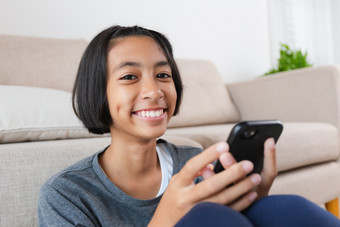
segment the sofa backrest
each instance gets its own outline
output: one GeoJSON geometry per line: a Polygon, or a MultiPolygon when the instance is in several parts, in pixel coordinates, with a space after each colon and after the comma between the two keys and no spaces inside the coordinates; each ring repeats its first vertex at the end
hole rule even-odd
{"type": "MultiPolygon", "coordinates": [[[[88,43],[83,40],[42,38],[34,37],[26,37],[7,35],[0,35],[0,85],[6,85],[27,86],[45,88],[49,88],[71,92],[73,87],[79,62],[82,55],[88,43]]],[[[213,63],[205,60],[181,59],[176,59],[181,74],[184,86],[184,92],[182,105],[179,114],[170,121],[169,128],[235,122],[240,119],[238,111],[232,101],[221,77],[217,69],[213,63]]]]}
{"type": "Polygon", "coordinates": [[[177,59],[176,62],[177,62],[184,86],[183,99],[178,116],[172,118],[169,124],[169,128],[178,127],[184,127],[200,125],[225,123],[236,122],[240,120],[239,114],[225,86],[222,78],[216,67],[212,62],[205,60],[181,59],[177,59]]]}
{"type": "Polygon", "coordinates": [[[41,38],[6,35],[0,35],[0,84],[5,85],[13,85],[30,86],[48,88],[52,88],[67,91],[72,91],[73,85],[75,79],[76,73],[80,59],[87,45],[87,42],[83,40],[59,39],[41,38]]]}

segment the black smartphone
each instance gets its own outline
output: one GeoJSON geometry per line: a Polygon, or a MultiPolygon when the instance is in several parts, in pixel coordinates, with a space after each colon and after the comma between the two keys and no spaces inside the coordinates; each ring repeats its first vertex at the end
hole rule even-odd
{"type": "MultiPolygon", "coordinates": [[[[275,143],[277,142],[283,130],[283,126],[281,122],[277,120],[266,120],[262,121],[243,121],[235,125],[232,130],[227,140],[230,148],[229,152],[232,154],[237,162],[244,160],[250,160],[254,165],[254,170],[250,173],[260,173],[263,167],[264,153],[264,142],[269,138],[274,138],[275,143]]],[[[217,173],[225,169],[223,167],[218,159],[214,167],[214,172],[217,173]]]]}

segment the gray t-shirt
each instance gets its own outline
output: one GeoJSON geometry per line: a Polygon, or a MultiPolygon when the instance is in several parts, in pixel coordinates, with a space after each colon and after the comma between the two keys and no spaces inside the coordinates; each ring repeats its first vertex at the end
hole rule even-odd
{"type": "MultiPolygon", "coordinates": [[[[131,197],[122,191],[110,181],[102,170],[98,162],[98,156],[103,150],[71,166],[49,179],[41,188],[39,198],[39,202],[38,217],[40,226],[147,226],[153,215],[161,198],[161,196],[148,200],[141,200],[131,197]]],[[[173,175],[179,172],[184,165],[189,159],[202,151],[202,149],[185,146],[176,146],[163,140],[158,140],[157,143],[164,143],[166,148],[169,150],[173,160],[173,175]]]]}

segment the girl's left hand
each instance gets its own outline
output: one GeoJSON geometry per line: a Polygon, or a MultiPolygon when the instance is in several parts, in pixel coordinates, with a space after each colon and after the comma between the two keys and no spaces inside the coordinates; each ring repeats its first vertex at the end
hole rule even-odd
{"type": "MultiPolygon", "coordinates": [[[[273,138],[270,138],[265,141],[264,146],[264,159],[263,168],[261,174],[261,183],[253,190],[258,193],[257,194],[257,200],[269,194],[269,191],[278,173],[277,165],[276,160],[276,153],[275,142],[273,138]]],[[[205,174],[203,174],[203,178],[206,179],[213,175],[212,171],[213,167],[214,166],[209,166],[211,170],[207,169],[205,174]]],[[[237,162],[233,158],[233,163],[229,163],[231,165],[237,162]]]]}

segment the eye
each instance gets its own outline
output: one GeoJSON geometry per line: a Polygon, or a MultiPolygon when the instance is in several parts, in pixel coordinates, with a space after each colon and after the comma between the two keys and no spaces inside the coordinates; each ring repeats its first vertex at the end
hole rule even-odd
{"type": "Polygon", "coordinates": [[[163,79],[170,78],[171,78],[171,75],[170,75],[166,73],[161,73],[159,74],[155,77],[163,79]]]}
{"type": "Polygon", "coordinates": [[[133,75],[126,75],[122,77],[121,76],[120,80],[133,80],[139,78],[137,76],[133,75]]]}

